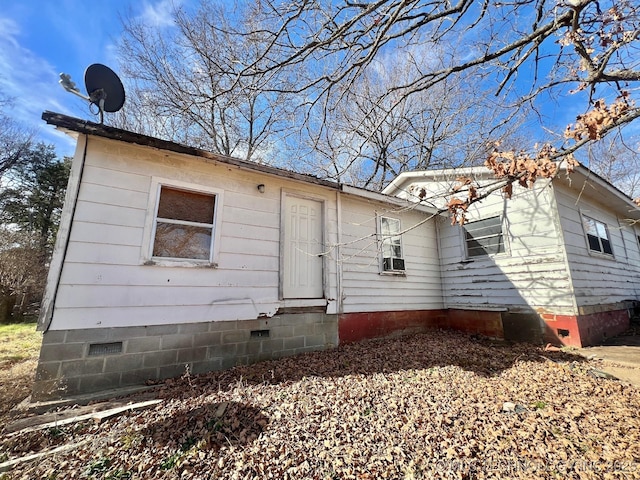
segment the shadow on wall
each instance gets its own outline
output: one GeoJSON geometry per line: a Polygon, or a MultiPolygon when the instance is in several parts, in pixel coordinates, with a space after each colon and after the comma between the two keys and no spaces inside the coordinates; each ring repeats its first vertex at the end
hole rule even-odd
{"type": "MultiPolygon", "coordinates": [[[[478,207],[477,219],[500,215],[503,220],[500,228],[495,227],[489,236],[473,238],[473,231],[461,231],[463,227],[443,221],[440,230],[443,244],[442,271],[443,286],[445,293],[445,306],[449,307],[448,319],[450,327],[467,331],[475,331],[489,325],[485,334],[512,341],[522,341],[581,347],[600,343],[626,330],[629,325],[628,305],[605,285],[601,291],[593,287],[589,297],[578,297],[583,291],[576,293],[572,287],[572,279],[559,229],[554,213],[557,207],[546,195],[529,190],[509,200],[501,200],[478,207]],[[486,242],[488,251],[500,247],[500,252],[469,257],[465,256],[465,243],[474,242],[476,253],[486,242]],[[595,294],[611,299],[608,305],[583,305],[596,299],[595,294]],[[580,306],[576,312],[576,296],[580,306]]],[[[593,269],[594,279],[598,269],[597,265],[584,261],[581,265],[583,273],[593,269]]],[[[583,257],[589,259],[586,245],[583,257]]]]}
{"type": "Polygon", "coordinates": [[[640,347],[640,302],[633,302],[633,305],[630,311],[631,318],[629,328],[617,336],[608,338],[603,343],[603,345],[612,346],[623,346],[640,347]]]}

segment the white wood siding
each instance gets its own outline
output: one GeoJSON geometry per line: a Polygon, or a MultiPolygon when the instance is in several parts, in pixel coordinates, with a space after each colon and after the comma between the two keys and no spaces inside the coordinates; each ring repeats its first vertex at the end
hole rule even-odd
{"type": "Polygon", "coordinates": [[[578,307],[613,303],[625,300],[640,298],[640,251],[635,229],[605,206],[592,197],[582,193],[577,201],[576,194],[559,184],[555,189],[560,218],[564,234],[568,259],[578,307]],[[582,214],[594,219],[607,225],[613,252],[613,256],[590,252],[582,223],[582,214]]]}
{"type": "Polygon", "coordinates": [[[562,246],[562,237],[560,233],[551,190],[541,182],[532,190],[515,187],[513,198],[506,200],[497,193],[470,208],[468,217],[469,221],[500,215],[504,217],[503,230],[506,252],[490,256],[465,258],[464,233],[462,227],[450,224],[450,219],[442,219],[440,223],[440,248],[445,305],[450,308],[481,308],[536,310],[570,314],[575,310],[570,279],[562,246]]]}
{"type": "MultiPolygon", "coordinates": [[[[51,326],[51,330],[227,320],[254,319],[261,315],[273,315],[283,304],[279,297],[281,189],[301,189],[299,182],[244,171],[231,166],[118,142],[90,137],[85,168],[67,254],[62,270],[51,326]],[[181,182],[224,190],[224,201],[219,212],[221,233],[217,268],[203,267],[144,265],[145,254],[150,250],[143,239],[153,177],[172,178],[181,182]],[[265,193],[258,193],[257,184],[266,184],[265,193]]],[[[332,243],[336,243],[336,191],[305,183],[304,189],[327,203],[326,235],[332,243]]],[[[328,255],[325,262],[328,296],[335,300],[336,258],[328,255]]]]}
{"type": "Polygon", "coordinates": [[[342,268],[343,309],[345,313],[356,312],[415,310],[428,309],[438,309],[443,307],[435,223],[432,219],[402,235],[403,256],[405,261],[406,276],[386,274],[380,274],[381,255],[376,235],[377,214],[400,219],[403,230],[423,222],[428,214],[424,212],[395,210],[383,205],[351,197],[344,196],[342,200],[342,245],[340,249],[342,268]]]}

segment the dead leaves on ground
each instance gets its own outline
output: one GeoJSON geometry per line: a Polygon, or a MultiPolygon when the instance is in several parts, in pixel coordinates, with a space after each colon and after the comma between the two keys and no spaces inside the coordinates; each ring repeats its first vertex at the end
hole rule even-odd
{"type": "MultiPolygon", "coordinates": [[[[191,378],[167,381],[157,392],[165,400],[160,407],[61,434],[74,441],[92,440],[71,453],[60,454],[10,472],[6,478],[60,478],[131,479],[138,478],[309,479],[528,478],[637,478],[640,474],[640,396],[637,388],[614,381],[591,377],[588,373],[593,364],[560,352],[546,352],[530,345],[502,345],[456,333],[435,331],[424,334],[348,345],[332,350],[253,365],[191,378]],[[503,411],[504,403],[511,402],[515,408],[503,411]]],[[[23,452],[18,436],[9,443],[3,440],[2,451],[9,457],[23,452]]]]}

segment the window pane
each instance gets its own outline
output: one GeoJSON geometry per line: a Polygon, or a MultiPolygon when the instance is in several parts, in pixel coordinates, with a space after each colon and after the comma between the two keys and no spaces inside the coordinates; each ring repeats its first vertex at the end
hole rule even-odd
{"type": "Polygon", "coordinates": [[[162,185],[158,210],[158,218],[172,219],[186,221],[209,224],[213,224],[213,219],[215,200],[215,195],[210,195],[179,190],[163,186],[162,185]]]}
{"type": "Polygon", "coordinates": [[[589,245],[590,250],[600,252],[602,251],[600,245],[600,243],[598,237],[587,233],[587,237],[589,245]]]}
{"type": "Polygon", "coordinates": [[[487,253],[493,254],[502,252],[503,248],[502,235],[496,235],[496,236],[480,239],[479,242],[484,248],[487,253]]]}
{"type": "Polygon", "coordinates": [[[381,220],[381,230],[383,235],[391,235],[400,232],[400,224],[399,220],[390,218],[382,217],[381,220]]]}
{"type": "Polygon", "coordinates": [[[596,235],[598,235],[594,220],[587,218],[584,219],[585,229],[588,235],[598,236],[596,235]]]}
{"type": "Polygon", "coordinates": [[[162,257],[196,259],[209,260],[210,256],[211,242],[212,232],[211,228],[189,226],[163,223],[159,221],[156,227],[156,233],[154,243],[153,256],[162,257]]]}
{"type": "Polygon", "coordinates": [[[381,220],[381,231],[382,235],[389,235],[390,233],[389,223],[389,219],[382,217],[381,220]]]}
{"type": "Polygon", "coordinates": [[[502,221],[500,216],[496,216],[464,225],[467,248],[467,252],[469,257],[501,253],[505,251],[502,233],[502,221]]]}
{"type": "Polygon", "coordinates": [[[398,270],[404,270],[404,262],[402,259],[401,235],[397,235],[400,231],[401,227],[400,220],[386,217],[381,217],[380,222],[380,229],[382,237],[382,245],[383,267],[383,271],[398,270]]]}
{"type": "Polygon", "coordinates": [[[500,234],[502,231],[502,222],[500,216],[494,217],[483,220],[472,222],[465,225],[465,230],[475,238],[494,235],[500,234]]]}
{"type": "Polygon", "coordinates": [[[467,248],[469,256],[478,256],[491,254],[504,253],[504,243],[502,239],[502,234],[497,236],[489,237],[478,239],[471,238],[467,240],[467,248]]]}
{"type": "Polygon", "coordinates": [[[383,257],[389,257],[402,258],[402,250],[400,245],[394,245],[389,242],[385,241],[383,244],[382,249],[383,253],[383,257]]]}
{"type": "Polygon", "coordinates": [[[612,246],[609,237],[606,224],[585,216],[583,220],[590,250],[593,251],[613,255],[612,246]]]}
{"type": "Polygon", "coordinates": [[[608,239],[608,236],[607,231],[605,225],[599,222],[595,222],[597,231],[599,237],[603,239],[608,239]]]}

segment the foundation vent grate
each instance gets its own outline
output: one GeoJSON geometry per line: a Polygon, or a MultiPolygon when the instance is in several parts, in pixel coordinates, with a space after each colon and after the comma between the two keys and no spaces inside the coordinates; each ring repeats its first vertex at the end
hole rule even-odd
{"type": "Polygon", "coordinates": [[[89,349],[88,356],[100,356],[105,355],[118,354],[122,353],[123,346],[123,342],[114,342],[110,343],[98,343],[89,345],[89,349]]]}
{"type": "Polygon", "coordinates": [[[269,331],[270,330],[267,329],[263,330],[254,330],[250,332],[251,339],[252,338],[262,338],[269,337],[269,331]]]}

